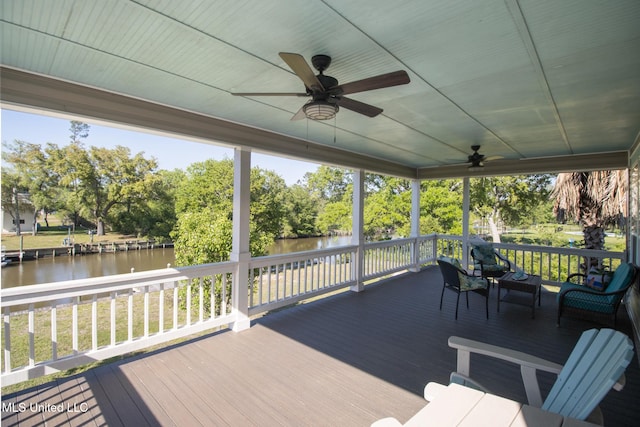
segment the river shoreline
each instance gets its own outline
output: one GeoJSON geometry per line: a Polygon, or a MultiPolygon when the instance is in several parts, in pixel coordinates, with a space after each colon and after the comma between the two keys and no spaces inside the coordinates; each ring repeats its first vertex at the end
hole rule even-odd
{"type": "Polygon", "coordinates": [[[91,243],[81,243],[68,246],[64,246],[45,248],[38,248],[24,249],[21,251],[8,251],[3,254],[3,259],[9,260],[13,263],[39,259],[42,258],[62,256],[74,256],[96,254],[115,252],[139,250],[162,249],[175,247],[173,243],[157,243],[154,241],[141,241],[136,240],[132,241],[105,242],[91,243]]]}

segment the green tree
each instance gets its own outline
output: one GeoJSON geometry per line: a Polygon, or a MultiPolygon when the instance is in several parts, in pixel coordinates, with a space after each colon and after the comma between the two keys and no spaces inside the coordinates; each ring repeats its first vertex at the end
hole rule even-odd
{"type": "Polygon", "coordinates": [[[182,170],[167,171],[161,169],[149,185],[147,197],[143,199],[139,198],[130,198],[124,203],[118,204],[112,208],[113,212],[109,216],[109,221],[115,229],[125,234],[134,234],[140,237],[147,236],[162,241],[170,240],[170,234],[176,224],[175,201],[175,190],[184,178],[185,174],[182,170]]]}
{"type": "Polygon", "coordinates": [[[38,217],[40,212],[44,212],[46,222],[46,214],[55,208],[55,202],[57,194],[57,177],[50,170],[46,153],[42,149],[40,145],[30,143],[23,141],[17,140],[10,144],[3,144],[4,148],[4,161],[11,165],[11,169],[16,176],[18,187],[28,194],[28,200],[33,210],[31,221],[32,221],[32,232],[35,236],[38,230],[37,223],[38,217]]]}
{"type": "Polygon", "coordinates": [[[317,227],[323,235],[348,234],[352,232],[352,202],[346,197],[342,200],[327,203],[324,207],[322,211],[318,216],[317,221],[317,227]]]}
{"type": "MultiPolygon", "coordinates": [[[[233,162],[227,158],[220,161],[210,160],[193,164],[187,170],[186,176],[176,193],[177,224],[171,235],[175,245],[176,263],[181,266],[228,261],[232,250],[233,184],[233,162]]],[[[284,180],[273,172],[252,167],[250,183],[250,251],[252,256],[264,255],[282,228],[284,191],[285,187],[284,180]]],[[[217,302],[223,297],[222,289],[230,286],[229,278],[216,277],[214,281],[207,279],[204,284],[204,305],[209,311],[212,289],[217,302]]],[[[199,293],[194,291],[201,284],[193,283],[181,291],[182,302],[186,301],[186,292],[191,292],[194,296],[194,301],[198,301],[199,293]]]]}
{"type": "Polygon", "coordinates": [[[297,184],[287,188],[284,205],[285,215],[282,237],[309,237],[317,234],[316,221],[318,214],[318,206],[317,202],[303,185],[297,184]]]}
{"type": "Polygon", "coordinates": [[[312,196],[321,202],[327,203],[341,201],[347,192],[349,187],[352,183],[352,174],[341,168],[325,166],[321,166],[313,173],[306,173],[303,179],[304,184],[312,196]]]}
{"type": "Polygon", "coordinates": [[[488,220],[494,242],[500,242],[500,236],[497,226],[500,220],[509,225],[518,225],[528,216],[530,212],[536,209],[547,200],[550,192],[551,175],[545,174],[537,174],[535,175],[488,177],[471,179],[470,197],[473,209],[477,215],[488,220]]]}
{"type": "Polygon", "coordinates": [[[461,180],[448,179],[450,180],[434,180],[422,181],[421,186],[420,209],[420,234],[426,234],[434,233],[457,234],[462,234],[462,184],[461,180]]]}
{"type": "MultiPolygon", "coordinates": [[[[226,159],[220,161],[210,160],[190,165],[186,173],[186,177],[176,191],[177,226],[171,234],[174,239],[177,265],[228,261],[231,249],[231,232],[233,209],[233,161],[226,159]],[[214,223],[216,230],[211,229],[214,223]]],[[[284,180],[273,172],[253,167],[251,171],[250,236],[250,245],[252,256],[259,256],[265,254],[267,248],[281,231],[284,212],[284,180]]]]}
{"type": "Polygon", "coordinates": [[[3,167],[1,171],[1,197],[2,209],[11,216],[16,228],[15,229],[16,236],[21,235],[21,228],[20,224],[21,220],[20,214],[23,203],[28,203],[28,201],[23,199],[21,196],[26,190],[22,185],[20,176],[10,169],[3,167]]]}
{"type": "Polygon", "coordinates": [[[364,207],[364,235],[370,238],[378,237],[389,238],[400,230],[408,229],[409,219],[411,208],[411,200],[410,195],[411,185],[409,180],[388,176],[373,174],[366,174],[365,179],[366,197],[364,207]]]}

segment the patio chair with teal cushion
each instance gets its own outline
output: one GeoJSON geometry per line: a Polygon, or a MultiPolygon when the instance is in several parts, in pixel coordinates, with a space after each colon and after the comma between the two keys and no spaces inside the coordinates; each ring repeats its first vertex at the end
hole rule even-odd
{"type": "Polygon", "coordinates": [[[487,392],[485,388],[470,378],[470,354],[474,353],[496,358],[519,365],[529,405],[565,416],[603,424],[602,414],[598,406],[600,402],[611,389],[621,390],[624,385],[624,372],[633,357],[633,343],[624,333],[610,329],[591,329],[583,333],[568,358],[564,366],[518,351],[453,336],[449,338],[449,346],[457,350],[457,371],[451,374],[451,381],[487,392]],[[557,379],[543,402],[537,378],[537,370],[558,374],[557,379]]]}
{"type": "Polygon", "coordinates": [[[488,320],[488,295],[489,297],[488,281],[484,278],[472,276],[462,269],[458,261],[453,259],[439,258],[437,261],[443,277],[443,285],[440,304],[440,311],[442,307],[445,289],[449,289],[457,293],[455,319],[457,319],[460,294],[464,293],[466,295],[467,309],[469,306],[469,300],[468,295],[470,291],[481,295],[485,298],[486,314],[488,320]]]}
{"type": "Polygon", "coordinates": [[[498,253],[490,243],[484,243],[480,244],[472,244],[471,255],[474,261],[474,272],[479,271],[481,277],[491,279],[503,276],[507,272],[511,270],[511,265],[510,261],[498,253]]]}
{"type": "Polygon", "coordinates": [[[637,268],[632,263],[622,263],[615,271],[608,285],[600,290],[589,286],[589,282],[585,279],[589,276],[577,273],[570,275],[562,285],[557,296],[558,307],[557,318],[557,325],[560,326],[560,319],[564,314],[588,320],[599,320],[613,318],[613,328],[616,328],[618,308],[626,292],[638,276],[637,268]],[[581,279],[582,283],[578,283],[581,279]]]}

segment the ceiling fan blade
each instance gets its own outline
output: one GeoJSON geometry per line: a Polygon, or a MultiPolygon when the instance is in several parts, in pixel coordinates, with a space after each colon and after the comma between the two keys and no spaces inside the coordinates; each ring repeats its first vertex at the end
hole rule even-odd
{"type": "Polygon", "coordinates": [[[372,90],[394,86],[406,84],[410,82],[410,79],[406,71],[401,70],[372,77],[344,84],[333,87],[329,89],[330,92],[334,92],[338,94],[350,94],[359,92],[372,90]]]}
{"type": "Polygon", "coordinates": [[[305,106],[303,106],[294,114],[290,120],[293,121],[301,120],[307,117],[306,116],[306,115],[303,108],[305,106]]]}
{"type": "Polygon", "coordinates": [[[304,82],[305,86],[313,91],[324,91],[324,88],[305,59],[301,55],[293,53],[280,52],[279,55],[302,81],[304,82]]]}
{"type": "Polygon", "coordinates": [[[493,156],[485,156],[484,161],[492,161],[496,160],[503,159],[503,156],[497,155],[493,156]]]}
{"type": "Polygon", "coordinates": [[[310,95],[306,93],[277,93],[261,92],[257,93],[251,92],[245,92],[243,93],[231,93],[231,95],[238,96],[289,96],[306,97],[310,95]]]}
{"type": "Polygon", "coordinates": [[[370,117],[374,117],[378,115],[383,112],[383,109],[374,106],[358,101],[345,97],[341,97],[336,101],[339,106],[370,117]]]}

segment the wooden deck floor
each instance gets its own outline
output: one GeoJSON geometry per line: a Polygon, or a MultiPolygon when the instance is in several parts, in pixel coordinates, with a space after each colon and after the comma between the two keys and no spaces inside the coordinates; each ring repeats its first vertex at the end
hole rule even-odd
{"type": "MultiPolygon", "coordinates": [[[[87,426],[224,425],[367,426],[379,418],[393,416],[404,422],[424,405],[422,390],[428,381],[447,382],[449,373],[455,369],[455,351],[446,346],[449,335],[457,335],[524,350],[562,364],[581,332],[597,325],[575,320],[564,320],[561,329],[555,326],[555,301],[552,294],[544,294],[535,319],[530,319],[530,308],[513,304],[501,304],[501,313],[496,313],[496,289],[490,300],[489,320],[485,320],[483,299],[475,294],[470,296],[470,310],[461,302],[459,318],[454,321],[455,295],[447,290],[443,311],[438,309],[442,279],[437,268],[431,267],[419,273],[409,274],[367,287],[365,292],[357,294],[348,292],[267,315],[255,321],[252,328],[241,333],[223,332],[209,335],[167,348],[100,367],[76,376],[3,397],[3,410],[13,408],[15,412],[2,412],[2,426],[57,425],[87,426]]],[[[640,366],[635,358],[627,372],[627,385],[622,392],[611,391],[601,405],[607,426],[637,426],[640,419],[640,366]]],[[[517,368],[479,357],[472,360],[472,374],[497,394],[526,401],[517,368]]],[[[630,333],[628,319],[621,309],[618,328],[630,333]]],[[[554,379],[542,376],[543,388],[548,388],[554,379]]]]}

